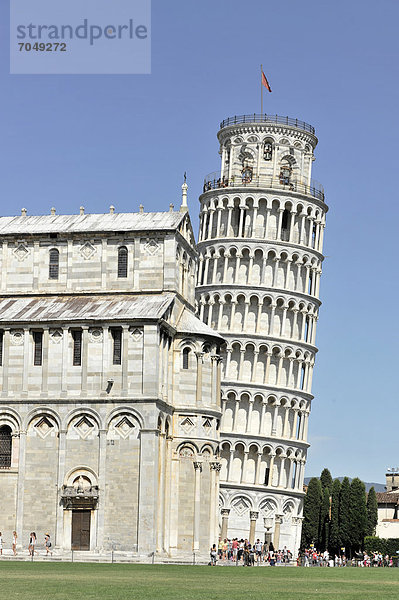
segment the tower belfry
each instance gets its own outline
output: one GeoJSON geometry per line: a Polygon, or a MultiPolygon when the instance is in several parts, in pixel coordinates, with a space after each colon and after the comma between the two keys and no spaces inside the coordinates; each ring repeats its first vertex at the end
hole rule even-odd
{"type": "Polygon", "coordinates": [[[315,342],[316,325],[320,305],[319,294],[326,207],[322,186],[311,179],[315,148],[318,141],[313,127],[299,120],[286,117],[253,114],[230,118],[223,121],[218,132],[221,160],[220,170],[206,177],[200,198],[199,265],[196,293],[201,319],[220,333],[227,341],[224,353],[222,382],[221,461],[221,537],[260,539],[273,542],[275,549],[285,547],[297,551],[300,541],[303,506],[303,479],[308,445],[307,440],[308,421],[312,399],[311,388],[316,349],[315,342]]]}

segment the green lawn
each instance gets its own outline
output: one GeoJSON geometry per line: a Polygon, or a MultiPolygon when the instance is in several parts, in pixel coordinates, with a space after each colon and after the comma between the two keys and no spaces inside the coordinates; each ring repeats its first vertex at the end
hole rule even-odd
{"type": "Polygon", "coordinates": [[[161,598],[165,600],[259,600],[265,598],[272,600],[312,599],[363,600],[386,600],[399,598],[399,568],[286,568],[202,567],[155,565],[139,565],[64,563],[25,563],[0,561],[0,583],[1,597],[7,600],[73,600],[77,599],[122,600],[143,600],[161,598]]]}

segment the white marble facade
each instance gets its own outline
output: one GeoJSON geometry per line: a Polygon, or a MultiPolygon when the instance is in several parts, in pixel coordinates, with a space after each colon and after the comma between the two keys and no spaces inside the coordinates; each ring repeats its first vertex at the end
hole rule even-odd
{"type": "Polygon", "coordinates": [[[277,548],[286,546],[295,553],[300,544],[303,501],[303,480],[308,445],[307,440],[308,420],[312,402],[311,385],[316,352],[315,337],[320,302],[319,297],[323,238],[327,208],[322,187],[311,179],[311,170],[317,139],[311,126],[293,119],[250,115],[226,120],[221,125],[218,135],[220,146],[221,170],[206,177],[200,201],[199,264],[196,293],[200,318],[224,337],[227,343],[223,350],[221,446],[220,505],[221,536],[268,540],[277,548]]]}
{"type": "Polygon", "coordinates": [[[0,218],[0,524],[4,545],[10,547],[13,529],[18,533],[19,546],[26,547],[30,531],[35,530],[40,542],[48,532],[58,552],[74,550],[101,552],[113,549],[148,555],[156,551],[160,556],[205,555],[218,535],[217,508],[220,465],[219,452],[221,337],[197,318],[194,312],[196,254],[189,217],[184,207],[180,212],[116,214],[112,206],[109,215],[68,215],[26,216],[0,218]]]}

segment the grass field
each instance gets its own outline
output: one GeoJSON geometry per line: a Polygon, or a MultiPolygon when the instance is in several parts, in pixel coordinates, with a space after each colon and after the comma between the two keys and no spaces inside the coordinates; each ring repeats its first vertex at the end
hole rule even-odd
{"type": "Polygon", "coordinates": [[[295,568],[271,567],[259,568],[230,567],[222,568],[157,565],[138,565],[66,563],[25,563],[0,562],[0,596],[6,600],[70,600],[91,599],[108,600],[143,600],[159,598],[163,600],[256,600],[330,599],[349,600],[386,600],[399,598],[399,568],[295,568]]]}

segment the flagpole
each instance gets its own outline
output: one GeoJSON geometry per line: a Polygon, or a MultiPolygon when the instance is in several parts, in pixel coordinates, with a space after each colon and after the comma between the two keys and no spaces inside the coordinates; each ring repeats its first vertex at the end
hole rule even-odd
{"type": "Polygon", "coordinates": [[[261,84],[261,115],[263,115],[263,87],[262,76],[263,70],[263,66],[261,63],[261,76],[260,80],[261,84]]]}

